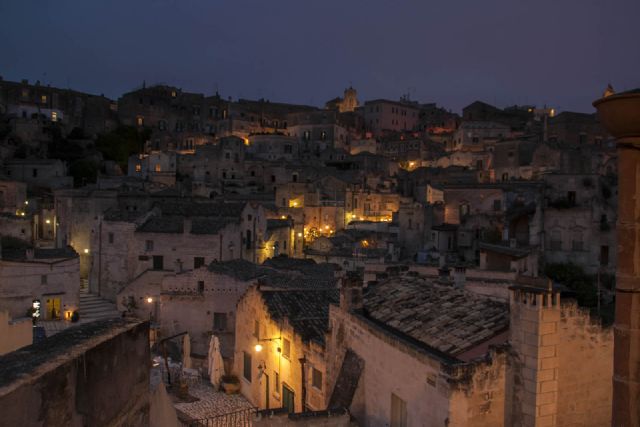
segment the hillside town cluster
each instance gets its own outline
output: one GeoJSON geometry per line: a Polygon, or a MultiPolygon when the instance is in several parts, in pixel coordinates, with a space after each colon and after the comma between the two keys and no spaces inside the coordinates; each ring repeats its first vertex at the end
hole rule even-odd
{"type": "MultiPolygon", "coordinates": [[[[151,392],[151,409],[163,409],[162,425],[183,425],[250,411],[253,425],[412,426],[611,426],[613,386],[613,307],[617,261],[618,165],[615,142],[593,114],[559,111],[550,106],[516,105],[502,109],[476,100],[457,113],[409,98],[361,100],[352,86],[321,107],[191,93],[170,85],[144,85],[115,99],[29,82],[0,81],[0,349],[2,374],[28,354],[50,352],[53,359],[80,357],[67,348],[95,344],[92,362],[72,362],[66,391],[81,385],[86,400],[106,395],[97,380],[140,391],[155,371],[169,393],[151,392]],[[205,386],[239,404],[230,409],[214,400],[209,412],[190,413],[185,398],[205,386]],[[136,364],[109,376],[82,377],[81,372],[105,362],[136,364]]],[[[128,425],[148,423],[144,401],[104,399],[95,405],[128,405],[128,425]]],[[[7,382],[0,379],[0,402],[12,402],[7,382]]],[[[66,403],[69,421],[83,413],[78,403],[66,403]]],[[[100,406],[102,417],[113,409],[100,406]]]]}

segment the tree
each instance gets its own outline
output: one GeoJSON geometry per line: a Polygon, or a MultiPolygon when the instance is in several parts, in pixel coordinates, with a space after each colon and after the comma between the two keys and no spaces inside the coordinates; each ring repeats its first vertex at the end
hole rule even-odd
{"type": "Polygon", "coordinates": [[[96,145],[97,150],[101,152],[105,159],[116,161],[125,171],[129,156],[142,152],[145,143],[151,132],[147,129],[140,131],[133,127],[127,126],[121,126],[113,131],[101,135],[97,138],[96,145]]]}

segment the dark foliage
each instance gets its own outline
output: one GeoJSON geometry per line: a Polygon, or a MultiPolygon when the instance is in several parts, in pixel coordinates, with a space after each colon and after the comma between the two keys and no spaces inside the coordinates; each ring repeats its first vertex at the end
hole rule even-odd
{"type": "Polygon", "coordinates": [[[105,159],[115,161],[124,169],[126,169],[127,162],[130,155],[139,153],[143,150],[144,144],[151,133],[148,129],[140,131],[133,127],[127,126],[121,126],[111,132],[99,136],[96,142],[96,149],[102,153],[105,159]]]}

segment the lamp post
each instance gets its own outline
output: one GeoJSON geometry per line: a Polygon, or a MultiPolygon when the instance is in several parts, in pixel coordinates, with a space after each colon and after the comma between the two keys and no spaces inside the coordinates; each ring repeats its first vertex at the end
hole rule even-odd
{"type": "MultiPolygon", "coordinates": [[[[269,376],[267,372],[266,361],[263,359],[258,367],[259,373],[258,379],[264,374],[265,380],[265,409],[269,409],[269,391],[270,387],[269,382],[269,376]]],[[[269,342],[279,340],[282,338],[280,337],[273,337],[275,338],[259,339],[254,348],[255,353],[261,353],[264,348],[260,342],[269,342]]],[[[276,351],[279,353],[281,352],[281,348],[277,347],[276,351]]]]}
{"type": "Polygon", "coordinates": [[[638,217],[640,210],[640,90],[625,92],[616,94],[610,86],[601,99],[596,100],[593,104],[603,125],[616,139],[618,162],[618,190],[617,253],[615,321],[614,328],[614,361],[612,426],[640,426],[640,225],[638,217]]]}

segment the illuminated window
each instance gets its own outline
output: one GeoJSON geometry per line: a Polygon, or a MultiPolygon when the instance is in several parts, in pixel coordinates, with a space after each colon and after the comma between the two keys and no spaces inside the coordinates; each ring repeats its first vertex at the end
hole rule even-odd
{"type": "Polygon", "coordinates": [[[52,111],[51,114],[51,118],[52,122],[57,122],[58,118],[57,112],[56,111],[52,111]]]}
{"type": "Polygon", "coordinates": [[[47,102],[47,96],[45,95],[41,95],[41,102],[42,104],[46,104],[47,102]]]}
{"type": "Polygon", "coordinates": [[[138,126],[142,126],[144,125],[144,121],[143,117],[137,117],[137,124],[138,126]]]}
{"type": "Polygon", "coordinates": [[[155,172],[161,172],[161,166],[160,164],[156,164],[155,167],[155,172]]]}
{"type": "Polygon", "coordinates": [[[135,167],[135,171],[139,173],[140,171],[141,173],[141,166],[140,164],[136,164],[135,167]]]}

